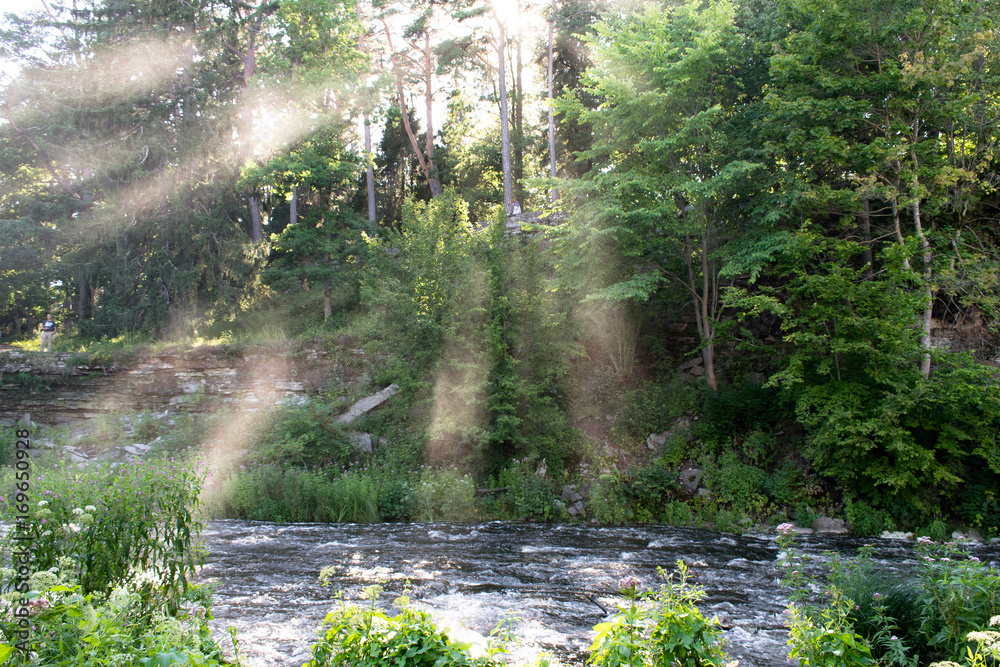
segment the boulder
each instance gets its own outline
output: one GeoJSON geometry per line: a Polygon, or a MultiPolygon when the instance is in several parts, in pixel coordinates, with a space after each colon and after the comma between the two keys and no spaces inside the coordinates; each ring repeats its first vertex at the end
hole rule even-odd
{"type": "Polygon", "coordinates": [[[981,534],[975,528],[971,528],[964,532],[956,530],[952,534],[952,538],[956,541],[963,541],[979,543],[984,543],[985,541],[981,534]]]}
{"type": "Polygon", "coordinates": [[[648,449],[652,451],[655,451],[665,445],[668,439],[669,431],[665,431],[660,433],[652,433],[647,437],[646,442],[648,449]]]}
{"type": "Polygon", "coordinates": [[[371,434],[351,431],[347,434],[350,440],[351,444],[355,449],[365,453],[371,453],[373,449],[372,442],[372,438],[371,434]]]}
{"type": "Polygon", "coordinates": [[[822,534],[844,534],[848,532],[845,522],[841,519],[821,516],[814,519],[813,526],[817,533],[822,534]]]}
{"type": "Polygon", "coordinates": [[[684,491],[690,495],[695,494],[698,490],[700,482],[703,477],[703,470],[700,468],[689,468],[681,472],[679,478],[679,482],[684,491]]]}
{"type": "Polygon", "coordinates": [[[390,399],[396,392],[400,386],[394,383],[384,389],[370,396],[361,399],[352,405],[347,412],[337,417],[336,420],[347,425],[364,414],[380,406],[390,399]]]}

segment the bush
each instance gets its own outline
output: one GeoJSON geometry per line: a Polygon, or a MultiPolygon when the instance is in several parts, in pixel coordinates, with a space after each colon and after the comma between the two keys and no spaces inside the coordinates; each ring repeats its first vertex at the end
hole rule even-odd
{"type": "MultiPolygon", "coordinates": [[[[122,583],[134,570],[149,570],[156,574],[156,586],[171,599],[177,599],[187,586],[187,580],[200,562],[194,544],[202,526],[197,516],[198,498],[205,475],[193,466],[185,466],[166,460],[153,460],[123,465],[117,468],[92,467],[84,471],[65,466],[34,478],[31,489],[31,521],[25,526],[32,539],[33,566],[41,570],[55,566],[64,558],[72,558],[83,594],[97,592],[122,583]]],[[[11,546],[9,541],[4,545],[3,558],[10,558],[11,546]]],[[[3,507],[6,514],[12,507],[3,507]]]]}
{"type": "MultiPolygon", "coordinates": [[[[32,626],[26,652],[14,651],[10,665],[18,667],[67,667],[129,665],[149,666],[168,665],[201,665],[205,667],[227,664],[213,639],[205,619],[211,618],[207,606],[207,592],[193,586],[183,597],[176,613],[145,603],[146,586],[142,575],[131,576],[104,594],[84,593],[73,575],[82,568],[70,558],[62,558],[58,566],[34,573],[29,582],[31,590],[26,595],[32,626]]],[[[20,604],[20,597],[5,595],[0,603],[3,619],[0,628],[7,642],[18,643],[17,624],[10,617],[10,607],[20,604]]],[[[5,661],[4,649],[12,648],[10,644],[0,644],[0,663],[5,661]]]]}
{"type": "Polygon", "coordinates": [[[764,470],[741,462],[734,451],[729,451],[720,456],[717,463],[711,460],[706,461],[704,468],[705,483],[712,492],[719,503],[729,505],[733,511],[744,516],[758,516],[764,513],[767,506],[767,498],[761,493],[767,474],[764,470]]]}
{"type": "Polygon", "coordinates": [[[730,665],[723,648],[718,619],[706,620],[696,605],[704,596],[702,588],[687,584],[687,572],[683,561],[678,561],[678,580],[674,580],[672,575],[666,577],[666,582],[658,590],[643,593],[637,592],[638,582],[630,579],[620,582],[624,594],[630,598],[628,606],[621,606],[619,612],[608,622],[595,626],[596,636],[590,648],[592,664],[598,667],[651,667],[665,665],[697,665],[701,667],[730,665]]]}
{"type": "Polygon", "coordinates": [[[556,499],[550,481],[537,473],[538,464],[536,460],[526,458],[522,460],[513,460],[509,466],[499,473],[498,486],[507,488],[507,502],[509,506],[509,515],[514,518],[547,521],[557,518],[556,499]]]}
{"type": "Polygon", "coordinates": [[[225,482],[218,512],[222,517],[281,522],[334,522],[371,523],[379,521],[377,484],[365,470],[342,471],[338,468],[307,470],[270,464],[244,466],[225,482]]]}
{"type": "Polygon", "coordinates": [[[894,526],[888,511],[874,508],[866,502],[849,500],[846,504],[845,515],[853,533],[860,536],[876,536],[887,530],[892,530],[894,526]]]}
{"type": "MultiPolygon", "coordinates": [[[[373,601],[368,608],[346,605],[329,614],[324,621],[322,638],[311,648],[311,658],[303,667],[337,667],[345,664],[354,667],[382,667],[389,664],[398,667],[498,667],[503,664],[489,657],[473,658],[469,652],[469,645],[451,640],[445,632],[436,628],[428,613],[410,607],[405,597],[396,600],[399,614],[390,616],[376,609],[373,601]]],[[[365,592],[373,598],[382,590],[376,585],[365,592]]]]}
{"type": "Polygon", "coordinates": [[[468,522],[476,520],[474,501],[475,487],[469,474],[462,474],[455,468],[425,468],[415,492],[415,516],[418,521],[445,521],[468,522]]]}
{"type": "Polygon", "coordinates": [[[667,382],[649,382],[638,389],[627,392],[622,399],[622,406],[613,423],[613,431],[620,436],[645,439],[650,433],[658,432],[668,427],[674,421],[697,408],[700,400],[699,392],[686,381],[684,374],[678,374],[667,382]]]}
{"type": "Polygon", "coordinates": [[[328,465],[346,465],[355,454],[344,425],[336,420],[339,411],[336,406],[314,402],[304,406],[285,408],[275,416],[271,426],[263,431],[251,446],[250,461],[258,463],[267,462],[302,466],[307,468],[328,465]]]}
{"type": "Polygon", "coordinates": [[[590,488],[588,507],[597,521],[606,524],[622,524],[632,519],[632,514],[627,497],[625,483],[617,471],[613,471],[599,475],[598,479],[594,481],[590,488]]]}

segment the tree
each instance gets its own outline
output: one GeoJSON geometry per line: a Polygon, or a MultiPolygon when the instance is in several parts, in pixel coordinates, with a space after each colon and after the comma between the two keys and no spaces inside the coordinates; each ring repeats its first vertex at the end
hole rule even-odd
{"type": "MultiPolygon", "coordinates": [[[[704,8],[697,1],[667,9],[647,7],[643,13],[610,19],[599,25],[593,40],[595,65],[587,72],[586,92],[601,100],[599,108],[591,109],[578,100],[562,104],[562,109],[581,122],[592,124],[596,133],[593,147],[580,155],[595,164],[577,189],[589,199],[584,209],[589,222],[583,234],[592,249],[608,249],[598,240],[611,238],[622,258],[616,275],[606,276],[595,296],[615,302],[645,301],[667,280],[684,288],[692,304],[709,386],[717,389],[714,354],[721,312],[722,253],[732,201],[740,199],[739,185],[759,165],[730,156],[727,126],[741,91],[733,76],[735,45],[740,39],[734,24],[734,8],[727,2],[713,3],[704,8]]],[[[586,254],[588,264],[602,261],[586,254]]]]}

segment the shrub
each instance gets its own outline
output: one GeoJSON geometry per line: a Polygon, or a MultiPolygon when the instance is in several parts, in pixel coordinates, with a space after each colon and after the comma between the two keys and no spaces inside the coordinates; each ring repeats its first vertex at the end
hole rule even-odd
{"type": "Polygon", "coordinates": [[[687,572],[683,561],[678,561],[678,579],[674,580],[673,575],[665,576],[666,581],[658,590],[643,593],[637,592],[638,582],[624,579],[620,584],[629,602],[609,621],[595,626],[596,636],[590,648],[592,664],[598,667],[650,667],[664,665],[697,665],[701,667],[731,665],[723,649],[718,619],[706,620],[696,605],[704,596],[702,588],[687,583],[687,572]]]}
{"type": "Polygon", "coordinates": [[[271,426],[263,431],[251,447],[250,461],[260,463],[269,462],[310,467],[329,465],[346,465],[354,454],[350,440],[342,423],[336,420],[339,411],[336,406],[315,402],[303,406],[285,408],[275,416],[271,426]]]}
{"type": "MultiPolygon", "coordinates": [[[[499,667],[502,663],[490,657],[473,658],[469,651],[469,645],[451,640],[445,632],[436,628],[427,612],[411,608],[403,596],[395,601],[400,613],[392,617],[375,608],[374,599],[368,608],[346,605],[329,614],[324,621],[322,638],[311,648],[311,659],[303,667],[334,667],[345,665],[356,667],[381,667],[388,664],[397,667],[438,667],[445,664],[451,667],[499,667]]],[[[368,596],[374,598],[381,590],[377,586],[367,590],[368,596]]]]}
{"type": "Polygon", "coordinates": [[[877,509],[863,501],[851,501],[846,502],[845,514],[852,531],[859,536],[876,536],[887,530],[891,530],[894,526],[891,518],[888,512],[882,509],[877,509]]]}
{"type": "Polygon", "coordinates": [[[729,505],[733,511],[744,516],[759,515],[763,513],[767,505],[767,499],[762,493],[762,488],[768,473],[758,468],[741,462],[734,451],[729,451],[720,456],[717,462],[707,460],[704,469],[705,481],[719,503],[729,505]]]}
{"type": "Polygon", "coordinates": [[[0,662],[17,667],[71,667],[125,665],[154,666],[174,664],[212,666],[228,664],[212,639],[206,620],[211,617],[207,608],[207,592],[192,586],[182,598],[175,614],[160,606],[147,604],[144,597],[146,588],[143,575],[130,576],[104,594],[85,593],[74,576],[82,568],[70,558],[62,558],[58,566],[34,573],[29,582],[31,589],[26,595],[32,625],[26,651],[12,651],[12,644],[18,642],[17,625],[12,616],[12,608],[21,603],[19,594],[7,595],[0,602],[0,631],[9,644],[0,644],[0,662]]]}
{"type": "Polygon", "coordinates": [[[605,524],[622,524],[631,519],[632,515],[626,495],[625,484],[616,469],[599,475],[590,488],[588,507],[598,521],[605,524]]]}
{"type": "Polygon", "coordinates": [[[476,519],[474,502],[475,488],[471,477],[467,474],[462,474],[455,468],[425,468],[415,492],[415,516],[418,521],[472,521],[476,519]]]}
{"type": "MultiPolygon", "coordinates": [[[[128,463],[117,468],[92,467],[85,471],[65,466],[32,479],[31,499],[34,504],[26,529],[31,536],[35,567],[41,570],[56,566],[62,558],[71,558],[77,570],[76,577],[84,594],[103,590],[122,582],[135,570],[150,570],[156,575],[157,585],[170,599],[176,599],[187,588],[187,580],[200,562],[194,544],[202,526],[197,516],[198,500],[204,474],[194,466],[185,466],[166,459],[128,463]]],[[[4,544],[3,559],[10,558],[10,542],[4,544]]]]}
{"type": "Polygon", "coordinates": [[[538,466],[537,460],[526,458],[522,460],[513,460],[509,466],[500,472],[498,482],[499,486],[508,488],[507,497],[510,507],[510,515],[515,518],[547,521],[556,518],[557,512],[553,490],[550,481],[546,478],[536,473],[538,466]]]}
{"type": "Polygon", "coordinates": [[[667,382],[649,382],[638,389],[627,392],[622,399],[622,406],[613,423],[613,431],[620,436],[645,439],[650,433],[661,431],[679,418],[696,409],[700,399],[699,392],[686,381],[684,374],[678,374],[667,382]]]}

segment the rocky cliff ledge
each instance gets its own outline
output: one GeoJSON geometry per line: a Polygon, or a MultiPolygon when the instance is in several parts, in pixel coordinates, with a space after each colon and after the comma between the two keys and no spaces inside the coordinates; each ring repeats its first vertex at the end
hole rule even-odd
{"type": "Polygon", "coordinates": [[[174,409],[203,412],[213,411],[225,406],[238,410],[253,410],[278,404],[303,402],[309,392],[319,390],[349,374],[349,369],[331,360],[325,351],[311,350],[291,353],[265,348],[247,348],[237,352],[219,347],[206,346],[190,349],[169,349],[109,364],[72,354],[47,354],[18,351],[0,351],[0,423],[11,424],[28,413],[34,421],[49,424],[66,423],[111,412],[174,409]]]}

